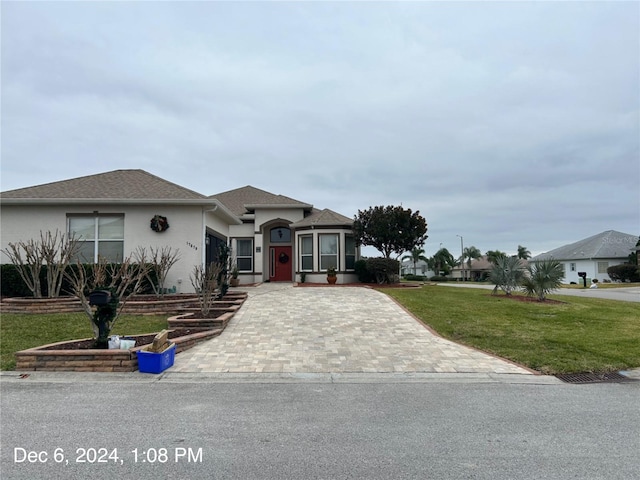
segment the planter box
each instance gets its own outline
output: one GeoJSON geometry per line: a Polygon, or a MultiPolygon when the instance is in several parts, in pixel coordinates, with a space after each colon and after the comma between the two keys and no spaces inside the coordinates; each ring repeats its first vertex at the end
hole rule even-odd
{"type": "MultiPolygon", "coordinates": [[[[17,362],[16,371],[68,371],[91,372],[132,372],[138,370],[138,360],[136,352],[145,347],[142,346],[127,350],[87,349],[70,350],[66,349],[56,349],[56,347],[70,342],[59,342],[52,344],[20,351],[15,354],[17,362]]],[[[176,346],[176,353],[187,350],[200,343],[220,335],[223,329],[208,329],[187,335],[170,339],[176,346]]]]}
{"type": "Polygon", "coordinates": [[[176,345],[174,342],[172,345],[162,352],[151,352],[144,349],[137,350],[138,368],[141,373],[149,373],[158,374],[169,368],[174,364],[176,349],[176,345]]]}

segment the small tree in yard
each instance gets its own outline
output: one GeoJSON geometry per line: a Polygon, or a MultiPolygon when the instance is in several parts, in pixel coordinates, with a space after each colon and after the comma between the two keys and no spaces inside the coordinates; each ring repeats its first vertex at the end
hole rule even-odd
{"type": "Polygon", "coordinates": [[[423,245],[427,237],[427,225],[425,219],[420,215],[419,211],[413,212],[409,209],[404,209],[400,206],[376,206],[364,211],[358,211],[358,215],[354,219],[353,228],[354,236],[358,245],[373,246],[385,255],[388,260],[394,252],[399,256],[406,252],[423,245]]]}
{"type": "MultiPolygon", "coordinates": [[[[163,247],[150,247],[150,253],[149,260],[150,266],[149,273],[153,272],[157,280],[157,284],[152,281],[151,276],[147,273],[147,278],[152,286],[155,294],[162,296],[165,292],[165,284],[168,273],[172,267],[180,258],[179,249],[174,250],[168,245],[163,247]]],[[[147,259],[146,248],[139,246],[134,255],[138,264],[143,259],[147,259]]]]}
{"type": "Polygon", "coordinates": [[[513,291],[521,285],[524,274],[524,270],[521,265],[520,260],[516,257],[498,257],[489,275],[489,281],[495,285],[492,293],[496,295],[498,288],[502,289],[506,295],[510,296],[513,291]]]}
{"type": "Polygon", "coordinates": [[[561,286],[564,275],[564,271],[560,262],[552,259],[548,259],[540,262],[537,262],[527,267],[528,275],[524,277],[522,285],[526,293],[530,296],[536,296],[539,301],[544,301],[547,295],[561,286]]]}
{"type": "Polygon", "coordinates": [[[210,312],[212,305],[216,298],[215,292],[218,287],[221,273],[224,269],[223,265],[219,263],[211,263],[207,268],[200,265],[195,266],[193,272],[190,276],[191,282],[198,296],[200,307],[200,313],[203,318],[207,318],[210,312]]]}
{"type": "Polygon", "coordinates": [[[40,231],[40,240],[20,241],[16,243],[9,243],[7,248],[2,250],[15,266],[20,276],[35,298],[42,298],[40,273],[44,265],[46,265],[47,295],[50,298],[58,297],[61,289],[65,271],[71,260],[76,254],[79,248],[79,241],[72,236],[68,237],[56,230],[55,234],[40,231]]]}
{"type": "Polygon", "coordinates": [[[150,267],[145,258],[139,258],[139,263],[133,263],[130,255],[119,264],[109,264],[103,257],[99,257],[98,263],[90,266],[78,262],[75,269],[67,269],[65,275],[70,283],[72,291],[80,300],[83,310],[89,318],[96,343],[96,348],[107,348],[109,334],[129,298],[138,293],[142,289],[144,280],[150,267]],[[108,315],[104,314],[108,309],[97,308],[95,312],[89,302],[89,294],[96,290],[105,290],[110,292],[112,300],[110,304],[111,310],[108,315]]]}

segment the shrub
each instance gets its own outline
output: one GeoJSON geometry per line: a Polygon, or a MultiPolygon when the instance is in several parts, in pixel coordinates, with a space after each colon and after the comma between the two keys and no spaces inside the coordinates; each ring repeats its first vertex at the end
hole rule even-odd
{"type": "Polygon", "coordinates": [[[405,275],[404,279],[408,281],[425,281],[427,277],[422,275],[418,275],[409,274],[405,275]]]}
{"type": "Polygon", "coordinates": [[[399,280],[398,274],[400,266],[400,261],[381,257],[377,258],[370,258],[366,260],[367,270],[374,281],[379,284],[397,283],[399,280]]]}
{"type": "Polygon", "coordinates": [[[442,276],[434,276],[430,278],[430,281],[435,282],[446,282],[449,280],[448,277],[442,276]]]}
{"type": "MultiPolygon", "coordinates": [[[[0,277],[1,293],[2,297],[32,297],[33,294],[22,279],[15,265],[11,264],[2,264],[0,271],[1,279],[0,277]]],[[[61,290],[62,295],[73,295],[73,288],[69,281],[69,274],[77,273],[79,268],[77,264],[72,264],[67,266],[63,280],[61,290]]],[[[144,294],[154,293],[154,285],[157,285],[157,280],[155,272],[151,271],[143,282],[139,293],[144,294]]],[[[47,266],[45,265],[41,268],[40,277],[40,282],[42,297],[48,297],[46,277],[47,266]]],[[[94,267],[92,263],[84,265],[87,274],[91,275],[94,267]]],[[[111,278],[107,278],[106,281],[111,284],[111,278]]],[[[112,267],[110,271],[115,270],[112,267]]]]}
{"type": "Polygon", "coordinates": [[[628,282],[640,282],[640,267],[627,263],[622,264],[616,265],[607,268],[607,272],[610,278],[615,281],[628,282]]]}
{"type": "Polygon", "coordinates": [[[373,280],[368,270],[367,265],[367,261],[364,259],[360,259],[355,262],[354,268],[360,282],[363,283],[372,283],[373,280]]]}

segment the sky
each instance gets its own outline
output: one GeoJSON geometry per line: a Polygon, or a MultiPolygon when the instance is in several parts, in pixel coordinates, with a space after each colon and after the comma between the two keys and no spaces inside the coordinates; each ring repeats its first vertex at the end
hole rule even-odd
{"type": "Polygon", "coordinates": [[[514,254],[520,244],[536,254],[609,230],[640,235],[640,2],[181,2],[24,2],[1,3],[1,139],[0,188],[4,191],[120,169],[141,169],[207,196],[249,185],[351,216],[376,205],[399,205],[419,212],[427,220],[429,237],[423,249],[430,256],[443,246],[458,256],[462,245],[514,254]]]}

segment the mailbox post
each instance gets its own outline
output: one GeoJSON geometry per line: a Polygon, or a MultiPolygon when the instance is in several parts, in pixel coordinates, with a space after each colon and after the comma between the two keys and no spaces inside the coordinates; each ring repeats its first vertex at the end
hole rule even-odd
{"type": "Polygon", "coordinates": [[[108,348],[108,339],[112,324],[117,314],[117,310],[119,302],[118,297],[109,290],[105,289],[93,290],[89,295],[89,304],[97,307],[93,317],[93,322],[98,328],[98,337],[96,340],[96,348],[108,348]]]}
{"type": "Polygon", "coordinates": [[[578,276],[582,278],[583,280],[583,287],[586,288],[586,279],[587,273],[585,272],[578,272],[578,276]]]}

